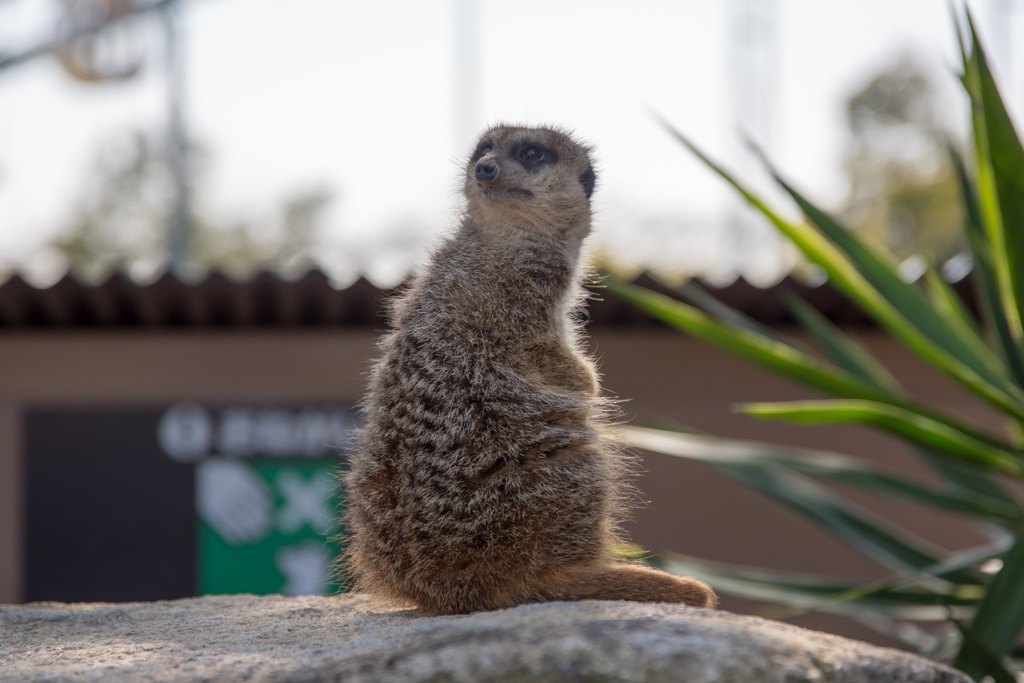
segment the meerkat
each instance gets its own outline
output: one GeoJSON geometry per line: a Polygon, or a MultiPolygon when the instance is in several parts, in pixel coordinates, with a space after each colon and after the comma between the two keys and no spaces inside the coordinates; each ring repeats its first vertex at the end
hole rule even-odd
{"type": "Polygon", "coordinates": [[[628,457],[605,433],[608,402],[601,397],[595,365],[583,348],[576,313],[583,300],[581,250],[591,228],[591,196],[597,183],[588,148],[562,130],[499,125],[484,133],[465,167],[465,212],[457,231],[434,254],[428,267],[391,305],[391,331],[384,336],[361,408],[365,423],[355,440],[343,483],[347,494],[345,571],[358,589],[411,603],[432,614],[454,614],[505,608],[529,602],[594,599],[681,603],[712,608],[718,599],[707,584],[613,558],[628,482],[628,457]]]}

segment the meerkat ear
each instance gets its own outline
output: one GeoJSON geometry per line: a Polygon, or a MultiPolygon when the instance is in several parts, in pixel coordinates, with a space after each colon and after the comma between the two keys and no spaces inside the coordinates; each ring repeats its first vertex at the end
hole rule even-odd
{"type": "Polygon", "coordinates": [[[584,190],[586,198],[589,200],[592,194],[596,184],[596,175],[592,167],[589,164],[585,171],[579,176],[579,180],[584,190]]]}

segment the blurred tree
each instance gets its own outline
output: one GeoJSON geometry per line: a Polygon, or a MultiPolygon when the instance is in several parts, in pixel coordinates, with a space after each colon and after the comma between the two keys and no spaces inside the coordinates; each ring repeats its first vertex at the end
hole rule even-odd
{"type": "Polygon", "coordinates": [[[120,80],[134,76],[142,65],[141,42],[145,40],[136,35],[134,19],[173,7],[181,0],[59,0],[59,15],[48,32],[29,41],[29,45],[14,49],[0,44],[0,72],[55,52],[62,64],[71,75],[85,81],[120,80]]]}
{"type": "MultiPolygon", "coordinates": [[[[48,245],[65,260],[69,273],[94,282],[118,270],[137,277],[150,277],[167,268],[166,209],[170,189],[166,160],[167,144],[138,132],[104,145],[66,229],[48,245]]],[[[246,221],[218,222],[194,211],[190,219],[192,231],[188,273],[197,277],[214,270],[235,277],[245,277],[263,269],[296,275],[315,265],[309,255],[319,238],[318,230],[323,211],[332,199],[328,190],[316,188],[302,191],[285,200],[279,216],[257,225],[246,221]]],[[[192,142],[190,153],[194,164],[192,193],[200,186],[209,154],[192,142]]],[[[193,206],[202,206],[201,197],[193,206]]]]}
{"type": "Polygon", "coordinates": [[[145,44],[135,21],[131,21],[135,3],[131,0],[60,0],[65,21],[72,26],[103,26],[103,29],[68,41],[58,47],[55,53],[65,71],[80,81],[91,82],[131,79],[138,74],[145,60],[145,44]]]}
{"type": "Polygon", "coordinates": [[[901,258],[920,255],[935,263],[941,263],[966,249],[961,229],[962,215],[956,179],[948,155],[948,145],[959,137],[945,125],[938,89],[925,71],[911,57],[903,56],[876,74],[846,101],[846,121],[850,136],[844,166],[849,185],[849,192],[841,213],[848,224],[885,245],[901,258]]]}

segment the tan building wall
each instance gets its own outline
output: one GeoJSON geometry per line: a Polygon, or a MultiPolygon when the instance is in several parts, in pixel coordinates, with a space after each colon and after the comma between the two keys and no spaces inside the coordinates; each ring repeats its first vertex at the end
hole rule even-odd
{"type": "MultiPolygon", "coordinates": [[[[360,397],[376,334],[364,327],[329,331],[279,331],[245,328],[235,331],[133,331],[7,332],[0,334],[0,602],[19,602],[23,595],[23,446],[19,429],[26,407],[65,407],[163,405],[176,401],[270,403],[330,402],[352,404],[360,397]]],[[[736,402],[810,398],[814,394],[698,341],[667,330],[595,328],[592,344],[602,366],[605,388],[623,400],[624,416],[637,424],[661,418],[718,435],[779,441],[864,456],[899,471],[924,474],[922,469],[896,441],[858,428],[804,428],[745,417],[731,411],[736,402]]],[[[883,571],[808,524],[708,468],[661,455],[647,454],[638,486],[648,504],[637,511],[628,527],[635,541],[651,550],[672,550],[724,562],[862,577],[879,576],[883,571]]],[[[922,367],[885,336],[868,330],[860,335],[914,393],[961,416],[995,423],[980,405],[922,367]]],[[[854,494],[881,514],[896,518],[940,547],[956,548],[977,540],[971,527],[941,514],[854,494]]],[[[835,629],[865,638],[871,634],[835,625],[835,629]]],[[[808,624],[831,629],[834,622],[820,618],[808,624]]],[[[742,609],[743,603],[726,601],[725,606],[742,609]]]]}

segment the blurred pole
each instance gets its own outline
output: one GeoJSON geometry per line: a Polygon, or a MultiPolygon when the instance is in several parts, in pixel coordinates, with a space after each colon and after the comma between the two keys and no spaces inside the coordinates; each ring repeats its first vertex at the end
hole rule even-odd
{"type": "Polygon", "coordinates": [[[184,113],[185,99],[185,60],[181,40],[179,5],[175,4],[163,9],[162,16],[165,27],[169,116],[168,121],[169,129],[167,154],[172,186],[172,194],[167,226],[167,241],[169,256],[169,271],[179,279],[189,275],[191,261],[190,194],[188,144],[184,113]]]}
{"type": "Polygon", "coordinates": [[[1012,63],[1012,53],[1011,28],[1010,24],[1012,8],[1011,0],[993,0],[990,4],[991,13],[992,55],[994,62],[1003,68],[1003,77],[1009,80],[1011,75],[1009,67],[1012,63]]]}
{"type": "Polygon", "coordinates": [[[454,26],[455,92],[455,134],[456,148],[461,149],[469,146],[479,132],[480,51],[479,47],[480,15],[480,4],[478,0],[453,0],[454,26]]]}
{"type": "Polygon", "coordinates": [[[735,123],[739,128],[738,133],[748,137],[767,153],[772,151],[776,93],[778,84],[778,65],[776,35],[778,0],[730,0],[728,22],[729,39],[727,43],[729,70],[730,96],[735,123]]]}
{"type": "MultiPolygon", "coordinates": [[[[770,195],[771,188],[765,175],[756,171],[762,165],[746,144],[752,142],[771,158],[775,143],[775,119],[779,73],[777,37],[778,13],[778,0],[729,0],[725,4],[727,87],[727,121],[732,124],[724,133],[728,136],[731,164],[742,173],[742,179],[760,193],[770,195]]],[[[733,268],[746,276],[758,279],[770,279],[776,267],[773,261],[779,254],[779,238],[759,219],[755,219],[752,211],[744,207],[732,211],[726,217],[725,228],[733,268]]]]}
{"type": "Polygon", "coordinates": [[[1000,84],[1006,98],[1010,101],[1015,103],[1019,100],[1018,95],[1020,91],[1016,76],[1017,72],[1015,58],[1013,27],[1015,3],[1011,0],[993,0],[989,3],[990,15],[989,25],[991,37],[991,58],[1000,80],[1000,84]]]}

